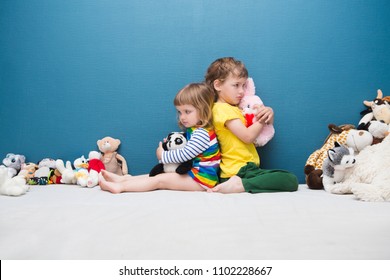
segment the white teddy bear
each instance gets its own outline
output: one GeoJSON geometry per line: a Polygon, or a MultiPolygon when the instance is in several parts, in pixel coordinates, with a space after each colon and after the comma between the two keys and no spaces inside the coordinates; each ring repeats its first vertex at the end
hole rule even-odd
{"type": "Polygon", "coordinates": [[[382,142],[365,148],[356,156],[356,162],[353,168],[346,170],[343,182],[336,184],[336,187],[340,189],[345,194],[352,193],[359,199],[365,201],[390,201],[390,174],[389,170],[390,166],[390,137],[387,136],[382,142]]]}
{"type": "Polygon", "coordinates": [[[0,194],[4,195],[13,196],[19,196],[24,194],[28,191],[29,187],[26,183],[25,179],[23,177],[17,176],[10,178],[8,174],[8,169],[4,166],[0,166],[0,194]]]}

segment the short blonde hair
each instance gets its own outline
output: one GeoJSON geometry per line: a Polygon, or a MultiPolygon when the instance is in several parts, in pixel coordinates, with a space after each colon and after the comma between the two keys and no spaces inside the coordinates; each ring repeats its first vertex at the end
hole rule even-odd
{"type": "Polygon", "coordinates": [[[218,98],[217,93],[214,87],[214,81],[218,80],[222,81],[228,77],[230,73],[231,74],[239,78],[248,78],[248,72],[244,64],[240,61],[232,57],[223,57],[225,58],[220,58],[214,61],[208,68],[205,77],[205,82],[213,89],[216,99],[218,98]]]}
{"type": "MultiPolygon", "coordinates": [[[[214,102],[214,95],[212,89],[205,83],[191,83],[180,90],[177,94],[174,99],[174,106],[191,105],[195,107],[198,112],[199,117],[200,121],[199,127],[212,127],[212,109],[214,102]]],[[[181,124],[179,120],[179,127],[184,128],[181,124]]]]}

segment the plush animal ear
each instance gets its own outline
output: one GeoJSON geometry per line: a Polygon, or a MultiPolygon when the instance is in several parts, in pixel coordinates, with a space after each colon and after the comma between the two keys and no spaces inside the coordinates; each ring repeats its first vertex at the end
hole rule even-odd
{"type": "Polygon", "coordinates": [[[340,147],[340,145],[336,140],[334,143],[335,148],[336,147],[340,147]]]}
{"type": "Polygon", "coordinates": [[[244,95],[246,96],[251,95],[255,95],[255,87],[253,79],[249,77],[246,82],[245,85],[245,91],[244,95]]]}
{"type": "Polygon", "coordinates": [[[24,163],[26,159],[27,158],[23,155],[20,155],[20,159],[22,163],[24,163]]]}
{"type": "Polygon", "coordinates": [[[334,157],[336,153],[337,152],[333,149],[329,149],[328,152],[328,157],[331,162],[334,162],[334,157]]]}
{"type": "Polygon", "coordinates": [[[377,93],[377,99],[382,99],[383,98],[383,94],[380,88],[379,90],[378,88],[377,93]]]}
{"type": "Polygon", "coordinates": [[[342,128],[341,128],[338,126],[334,124],[329,124],[328,126],[328,130],[329,129],[331,133],[335,133],[339,134],[343,131],[342,128]]]}
{"type": "Polygon", "coordinates": [[[166,139],[169,140],[170,138],[174,133],[172,132],[168,134],[166,139]]]}
{"type": "Polygon", "coordinates": [[[164,151],[168,151],[168,146],[167,145],[168,141],[162,143],[162,148],[163,146],[164,151]]]}

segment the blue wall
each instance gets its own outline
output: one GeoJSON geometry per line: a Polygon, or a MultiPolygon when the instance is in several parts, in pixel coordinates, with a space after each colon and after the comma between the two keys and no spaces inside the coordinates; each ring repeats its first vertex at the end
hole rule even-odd
{"type": "Polygon", "coordinates": [[[147,173],[156,162],[155,151],[157,143],[169,132],[177,129],[175,112],[172,101],[177,91],[187,83],[202,80],[207,67],[215,59],[224,56],[233,56],[245,62],[264,102],[273,107],[276,115],[276,135],[273,141],[260,151],[263,168],[281,168],[293,171],[304,183],[303,167],[309,154],[321,145],[328,133],[327,124],[357,123],[364,108],[362,101],[376,97],[376,89],[381,88],[385,95],[390,95],[390,3],[386,0],[357,1],[317,0],[310,1],[298,0],[287,1],[271,0],[238,1],[234,0],[164,0],[69,0],[65,1],[43,0],[0,0],[0,158],[9,152],[24,154],[28,160],[36,162],[45,157],[60,158],[73,161],[77,157],[97,148],[96,141],[107,135],[122,139],[120,153],[127,158],[131,174],[147,173]]]}

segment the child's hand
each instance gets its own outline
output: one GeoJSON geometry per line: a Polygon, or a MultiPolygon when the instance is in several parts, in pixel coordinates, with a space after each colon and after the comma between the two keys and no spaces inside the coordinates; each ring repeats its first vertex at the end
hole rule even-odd
{"type": "Polygon", "coordinates": [[[267,107],[263,105],[255,105],[254,107],[257,111],[256,118],[258,121],[259,122],[263,124],[273,124],[274,118],[274,113],[272,108],[271,107],[267,107]]]}
{"type": "Polygon", "coordinates": [[[156,155],[158,160],[161,160],[162,156],[162,153],[164,150],[162,146],[162,142],[160,140],[159,145],[156,151],[156,155]]]}

